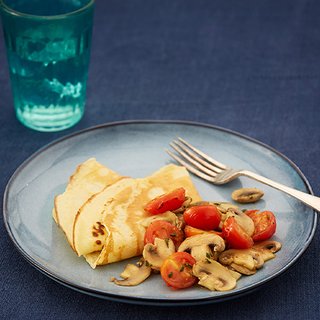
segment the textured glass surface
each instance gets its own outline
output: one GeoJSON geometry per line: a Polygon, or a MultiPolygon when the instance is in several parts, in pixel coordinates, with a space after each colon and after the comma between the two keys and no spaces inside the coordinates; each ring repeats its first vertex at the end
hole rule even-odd
{"type": "Polygon", "coordinates": [[[42,131],[55,131],[67,128],[78,122],[84,113],[87,76],[90,53],[91,34],[92,30],[93,1],[42,1],[19,1],[7,0],[2,3],[2,20],[11,80],[11,86],[16,114],[19,120],[25,125],[31,128],[42,131]]]}

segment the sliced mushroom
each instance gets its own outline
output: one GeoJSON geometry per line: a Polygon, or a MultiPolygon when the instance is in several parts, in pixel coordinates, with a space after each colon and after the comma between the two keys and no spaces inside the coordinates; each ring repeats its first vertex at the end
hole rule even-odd
{"type": "Polygon", "coordinates": [[[261,255],[265,262],[266,261],[267,261],[274,258],[275,257],[275,253],[281,249],[281,243],[272,240],[268,240],[258,243],[256,243],[253,247],[253,249],[257,250],[261,255]]]}
{"type": "Polygon", "coordinates": [[[264,192],[257,188],[239,188],[241,189],[234,190],[231,195],[233,200],[238,202],[241,203],[252,203],[256,202],[262,198],[264,194],[264,192]]]}
{"type": "Polygon", "coordinates": [[[255,244],[254,247],[255,248],[259,248],[263,249],[268,250],[273,253],[275,253],[280,250],[282,246],[280,242],[272,240],[267,240],[255,244]]]}
{"type": "Polygon", "coordinates": [[[190,204],[190,208],[192,206],[196,206],[209,205],[214,204],[213,202],[205,201],[196,201],[198,202],[194,202],[190,204]]]}
{"type": "Polygon", "coordinates": [[[175,225],[175,226],[179,225],[180,222],[176,214],[170,211],[166,211],[166,212],[157,215],[153,215],[149,217],[145,218],[141,221],[138,223],[140,224],[144,227],[148,227],[151,223],[158,220],[162,220],[167,221],[175,225]]]}
{"type": "Polygon", "coordinates": [[[234,270],[239,272],[243,274],[250,275],[255,273],[257,269],[261,268],[264,263],[264,259],[263,259],[261,254],[256,250],[252,249],[246,249],[242,250],[236,249],[229,249],[220,254],[219,259],[219,263],[220,261],[223,265],[230,266],[234,270]]]}
{"type": "Polygon", "coordinates": [[[151,268],[159,271],[165,259],[175,252],[175,246],[172,240],[170,239],[165,239],[155,238],[154,244],[150,243],[149,243],[144,246],[143,255],[144,258],[151,267],[151,268]]]}
{"type": "Polygon", "coordinates": [[[212,251],[209,245],[198,245],[200,246],[195,246],[190,249],[190,253],[192,256],[196,261],[200,261],[208,259],[210,259],[214,256],[213,255],[212,251]]]}
{"type": "Polygon", "coordinates": [[[214,258],[212,259],[217,259],[218,254],[225,249],[225,242],[223,238],[218,235],[209,233],[204,233],[206,234],[201,234],[189,237],[184,240],[178,248],[178,252],[182,252],[185,251],[190,252],[191,255],[198,261],[209,259],[214,258]]]}
{"type": "Polygon", "coordinates": [[[230,269],[226,267],[228,270],[236,280],[239,280],[242,275],[242,274],[230,268],[230,269]]]}
{"type": "Polygon", "coordinates": [[[183,217],[183,213],[177,213],[176,215],[177,219],[175,223],[174,224],[178,229],[183,230],[185,228],[186,224],[183,217]]]}
{"type": "Polygon", "coordinates": [[[124,270],[120,275],[123,279],[119,280],[115,278],[110,279],[116,284],[122,286],[133,286],[137,285],[141,283],[149,277],[151,273],[151,267],[147,265],[146,260],[145,262],[142,258],[137,264],[128,264],[124,270]]]}
{"type": "Polygon", "coordinates": [[[264,261],[265,262],[274,258],[275,258],[275,254],[268,250],[261,248],[255,248],[255,246],[252,248],[257,251],[261,256],[264,261]]]}
{"type": "Polygon", "coordinates": [[[234,289],[236,286],[236,281],[237,281],[230,271],[218,262],[213,260],[209,260],[207,261],[199,261],[194,264],[193,269],[193,274],[200,279],[199,280],[198,284],[207,288],[212,291],[216,290],[217,291],[226,291],[234,289]]]}
{"type": "Polygon", "coordinates": [[[222,214],[224,214],[231,209],[239,210],[239,207],[231,203],[227,202],[216,202],[215,201],[214,206],[215,204],[221,213],[222,214]]]}
{"type": "Polygon", "coordinates": [[[236,221],[244,230],[249,236],[252,236],[255,230],[254,221],[241,210],[233,208],[229,208],[227,212],[226,213],[222,215],[222,218],[220,226],[222,228],[224,222],[229,216],[234,217],[236,221]]]}

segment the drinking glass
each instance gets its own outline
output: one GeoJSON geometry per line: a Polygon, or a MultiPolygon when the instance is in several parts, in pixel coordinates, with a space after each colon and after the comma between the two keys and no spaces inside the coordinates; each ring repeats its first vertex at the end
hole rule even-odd
{"type": "Polygon", "coordinates": [[[18,120],[28,127],[40,131],[59,131],[75,125],[82,117],[84,113],[86,94],[86,88],[91,42],[94,6],[94,0],[0,0],[1,16],[8,61],[15,112],[18,120]]]}

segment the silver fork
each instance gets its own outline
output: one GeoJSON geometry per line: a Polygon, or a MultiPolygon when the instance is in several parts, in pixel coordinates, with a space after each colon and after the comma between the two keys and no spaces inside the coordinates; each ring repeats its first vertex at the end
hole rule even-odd
{"type": "Polygon", "coordinates": [[[176,152],[176,153],[166,150],[169,155],[179,163],[187,168],[192,173],[214,184],[221,185],[229,182],[241,176],[245,176],[270,186],[286,193],[296,198],[305,204],[320,212],[320,198],[283,185],[279,183],[247,170],[236,170],[221,163],[209,156],[186,141],[179,137],[178,140],[172,142],[170,145],[176,152]]]}

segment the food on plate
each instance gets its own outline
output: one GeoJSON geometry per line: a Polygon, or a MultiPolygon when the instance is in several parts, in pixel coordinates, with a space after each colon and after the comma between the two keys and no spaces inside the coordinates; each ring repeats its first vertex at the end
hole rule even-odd
{"type": "Polygon", "coordinates": [[[192,270],[193,266],[197,261],[189,253],[183,252],[175,252],[166,259],[163,263],[160,270],[162,279],[166,282],[167,285],[175,289],[182,289],[187,288],[191,286],[196,283],[197,279],[192,270]]]}
{"type": "Polygon", "coordinates": [[[73,231],[74,221],[78,211],[88,199],[89,199],[95,194],[103,190],[105,187],[114,183],[122,178],[119,174],[107,168],[98,162],[93,157],[78,166],[70,178],[67,186],[65,192],[55,197],[54,201],[53,218],[63,231],[71,247],[74,249],[73,240],[73,231]]]}
{"type": "Polygon", "coordinates": [[[267,240],[265,241],[259,242],[255,244],[254,244],[253,248],[261,254],[264,261],[267,261],[274,258],[275,257],[275,253],[279,251],[281,248],[281,243],[271,240],[267,240]]]}
{"type": "Polygon", "coordinates": [[[210,261],[210,264],[206,261],[201,260],[201,261],[196,262],[193,268],[193,273],[199,280],[198,284],[202,286],[207,288],[212,291],[228,291],[234,289],[236,286],[237,279],[240,277],[240,274],[236,274],[232,272],[223,266],[215,260],[210,261]]]}
{"type": "Polygon", "coordinates": [[[157,220],[153,222],[146,228],[144,239],[144,244],[150,243],[154,244],[154,242],[156,238],[165,239],[171,239],[176,249],[177,248],[178,248],[181,243],[184,239],[184,235],[182,230],[180,229],[175,225],[167,221],[161,220],[157,220]]]}
{"type": "Polygon", "coordinates": [[[206,260],[209,258],[217,258],[221,252],[225,250],[225,243],[224,239],[220,236],[215,234],[205,233],[206,234],[201,234],[189,237],[186,238],[181,244],[178,249],[178,252],[189,252],[197,261],[202,260],[206,260]]]}
{"type": "Polygon", "coordinates": [[[174,243],[173,242],[170,238],[160,239],[162,238],[155,238],[154,243],[147,243],[144,247],[144,249],[142,254],[144,259],[153,270],[160,270],[161,267],[166,259],[174,253],[176,252],[174,243]]]}
{"type": "Polygon", "coordinates": [[[212,230],[216,229],[219,225],[221,221],[221,214],[216,206],[208,204],[209,205],[204,205],[192,206],[186,209],[183,214],[183,218],[187,225],[200,229],[205,230],[212,230]]]}
{"type": "Polygon", "coordinates": [[[185,237],[189,237],[200,234],[205,234],[209,233],[213,234],[222,235],[222,233],[221,231],[209,230],[204,230],[192,227],[188,225],[187,224],[184,228],[184,231],[185,237]]]}
{"type": "Polygon", "coordinates": [[[259,212],[259,210],[248,210],[244,213],[248,216],[253,220],[255,228],[254,234],[252,235],[252,239],[255,241],[261,241],[269,239],[275,232],[276,230],[276,219],[274,215],[271,211],[265,211],[259,212]]]}
{"type": "MultiPolygon", "coordinates": [[[[55,198],[55,204],[53,212],[54,219],[64,232],[71,247],[79,256],[83,256],[93,269],[97,266],[119,261],[132,257],[141,255],[144,247],[144,237],[147,226],[145,220],[150,219],[150,214],[144,208],[147,203],[158,196],[172,191],[183,185],[186,201],[191,198],[197,201],[201,199],[189,176],[187,170],[183,167],[171,164],[163,167],[149,176],[142,178],[136,178],[124,177],[103,166],[94,159],[90,159],[80,165],[71,178],[65,192],[55,198]]],[[[163,220],[168,219],[169,215],[165,213],[156,215],[156,219],[163,220]]]]}
{"type": "Polygon", "coordinates": [[[236,205],[224,202],[216,202],[202,201],[194,202],[177,200],[180,194],[184,194],[180,187],[148,202],[145,208],[152,218],[148,220],[149,224],[144,237],[144,247],[139,266],[129,264],[121,275],[122,280],[111,278],[117,285],[132,286],[133,281],[127,281],[133,277],[128,275],[128,270],[134,270],[130,273],[138,273],[142,265],[143,274],[139,277],[133,276],[140,281],[134,281],[135,285],[141,283],[153,273],[159,273],[166,284],[173,289],[182,289],[190,287],[196,284],[213,291],[227,291],[235,288],[239,279],[243,275],[247,276],[252,275],[262,268],[265,262],[275,258],[275,253],[281,249],[281,244],[271,239],[276,230],[276,219],[272,211],[242,210],[236,205]],[[158,208],[164,207],[168,210],[165,214],[158,208]],[[163,215],[162,220],[155,220],[155,217],[163,215]],[[178,201],[181,207],[177,208],[178,201]]]}
{"type": "Polygon", "coordinates": [[[226,266],[230,266],[233,270],[237,271],[242,274],[248,275],[255,274],[256,270],[261,268],[264,264],[264,260],[258,251],[250,248],[245,250],[235,249],[230,249],[222,252],[218,259],[220,263],[226,266]]]}
{"type": "MultiPolygon", "coordinates": [[[[137,178],[123,176],[99,163],[93,157],[78,166],[70,178],[64,192],[55,197],[52,213],[54,220],[64,233],[69,244],[78,256],[83,256],[92,268],[140,256],[140,260],[135,264],[129,263],[120,275],[121,279],[111,278],[114,283],[121,286],[134,286],[140,284],[153,274],[158,273],[166,284],[172,289],[185,289],[197,284],[210,290],[225,291],[234,289],[242,275],[253,275],[282,248],[280,243],[270,238],[276,233],[276,218],[272,211],[246,210],[227,202],[215,202],[202,200],[191,179],[188,172],[184,167],[171,164],[161,168],[147,177],[137,178]]],[[[244,195],[247,203],[250,196],[241,190],[236,194],[238,201],[244,195]]],[[[254,190],[256,199],[260,193],[254,190]]]]}
{"type": "Polygon", "coordinates": [[[252,247],[254,243],[252,237],[246,231],[237,221],[234,216],[229,216],[225,221],[222,228],[222,235],[224,239],[225,239],[232,248],[243,249],[251,248],[252,247]]]}
{"type": "Polygon", "coordinates": [[[134,264],[128,264],[125,269],[120,275],[122,279],[120,280],[113,278],[112,279],[113,282],[119,285],[126,286],[133,286],[137,285],[141,283],[149,277],[152,271],[152,270],[149,264],[147,264],[145,260],[141,259],[138,263],[134,264]]]}
{"type": "Polygon", "coordinates": [[[251,237],[255,231],[255,226],[253,220],[243,211],[238,208],[234,208],[232,207],[227,210],[222,216],[222,222],[220,225],[223,233],[223,229],[225,225],[226,227],[226,221],[230,218],[234,218],[230,220],[234,220],[239,227],[247,234],[251,237]]]}
{"type": "Polygon", "coordinates": [[[262,198],[264,194],[264,192],[257,188],[239,188],[241,189],[234,190],[231,195],[233,200],[238,202],[241,203],[252,203],[256,202],[262,198]]]}
{"type": "Polygon", "coordinates": [[[166,194],[164,194],[153,199],[148,203],[147,204],[144,209],[148,212],[152,214],[159,214],[163,213],[167,211],[173,211],[181,207],[182,205],[185,201],[186,200],[185,189],[180,187],[166,194]]]}

